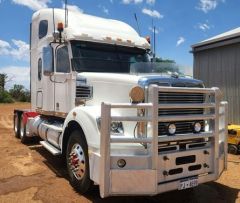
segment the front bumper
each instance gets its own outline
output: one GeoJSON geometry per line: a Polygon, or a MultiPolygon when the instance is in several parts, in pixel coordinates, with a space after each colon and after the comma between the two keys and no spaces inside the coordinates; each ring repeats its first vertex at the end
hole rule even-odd
{"type": "Polygon", "coordinates": [[[100,154],[93,154],[90,160],[90,169],[91,179],[99,184],[101,197],[117,195],[155,195],[164,192],[178,189],[181,180],[194,177],[198,179],[199,184],[211,181],[216,180],[227,166],[227,144],[226,140],[227,128],[227,103],[220,101],[219,90],[215,88],[211,89],[190,88],[162,88],[155,86],[149,89],[151,94],[153,103],[143,104],[102,104],[101,142],[100,147],[100,154]],[[213,113],[206,115],[189,115],[184,118],[183,116],[164,116],[160,117],[158,114],[158,108],[179,108],[181,105],[166,105],[162,107],[158,104],[158,91],[183,91],[188,92],[195,91],[213,94],[215,98],[215,103],[207,104],[192,104],[182,105],[183,108],[210,108],[213,113]],[[212,126],[208,132],[197,134],[192,133],[173,136],[158,136],[158,122],[160,119],[169,121],[173,120],[194,119],[206,119],[211,120],[212,126]],[[113,138],[110,134],[110,125],[111,121],[130,121],[152,122],[152,137],[130,138],[113,138]],[[127,155],[112,153],[112,143],[140,143],[145,145],[147,153],[143,154],[139,154],[127,155]],[[195,147],[186,147],[183,152],[180,147],[176,147],[174,151],[159,151],[159,143],[186,140],[195,140],[201,138],[207,138],[206,144],[195,147]],[[111,116],[111,108],[148,108],[152,113],[152,117],[117,117],[111,116]],[[126,159],[126,167],[120,168],[116,165],[118,159],[126,159]]]}
{"type": "MultiPolygon", "coordinates": [[[[95,177],[96,181],[100,186],[101,195],[102,197],[128,195],[155,195],[161,193],[178,189],[182,180],[193,177],[198,179],[198,184],[200,184],[212,181],[219,179],[218,178],[226,167],[226,161],[225,153],[220,154],[216,160],[214,157],[214,150],[210,147],[202,149],[197,149],[189,151],[159,154],[158,159],[158,165],[156,170],[150,169],[152,163],[151,156],[111,156],[110,161],[110,166],[111,170],[105,171],[104,176],[106,176],[107,180],[103,186],[102,184],[102,173],[99,173],[98,177],[95,177]],[[117,161],[120,159],[124,159],[127,164],[122,170],[117,166],[117,161]],[[195,156],[195,159],[183,160],[186,158],[184,157],[195,156]],[[181,162],[175,163],[179,158],[184,159],[179,161],[181,162]],[[200,164],[201,168],[194,166],[199,166],[200,164]],[[215,169],[215,165],[219,166],[215,169]],[[101,193],[105,191],[105,193],[101,193]]],[[[97,156],[99,161],[100,165],[100,156],[97,156]]],[[[95,174],[98,173],[96,169],[95,174]]]]}

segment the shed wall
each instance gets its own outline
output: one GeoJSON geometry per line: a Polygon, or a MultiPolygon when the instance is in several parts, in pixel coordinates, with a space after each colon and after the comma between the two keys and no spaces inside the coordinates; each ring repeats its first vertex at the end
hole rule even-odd
{"type": "Polygon", "coordinates": [[[201,51],[194,52],[194,78],[204,81],[206,87],[219,87],[222,91],[224,95],[224,100],[227,100],[229,104],[229,123],[240,124],[240,43],[232,44],[231,45],[223,46],[211,49],[208,49],[201,51]]]}

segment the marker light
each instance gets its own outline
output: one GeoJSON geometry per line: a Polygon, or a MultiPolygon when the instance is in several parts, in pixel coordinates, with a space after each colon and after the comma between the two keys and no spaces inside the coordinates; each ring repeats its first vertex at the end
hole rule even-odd
{"type": "Polygon", "coordinates": [[[168,132],[170,135],[174,135],[176,131],[176,125],[174,124],[169,124],[168,127],[168,132]]]}
{"type": "Polygon", "coordinates": [[[140,86],[136,86],[132,88],[129,94],[130,98],[131,98],[133,103],[138,103],[143,101],[145,97],[143,88],[139,87],[140,86]]]}
{"type": "Polygon", "coordinates": [[[118,167],[122,168],[125,167],[126,163],[127,162],[123,159],[119,159],[117,162],[118,167]]]}
{"type": "Polygon", "coordinates": [[[63,31],[63,23],[61,21],[59,24],[58,22],[57,29],[60,33],[61,32],[63,31]]]}
{"type": "Polygon", "coordinates": [[[199,122],[195,122],[197,123],[194,123],[194,132],[199,133],[200,132],[202,127],[200,123],[199,122]]]}
{"type": "Polygon", "coordinates": [[[151,43],[151,38],[148,36],[145,37],[145,38],[150,45],[151,43]]]}

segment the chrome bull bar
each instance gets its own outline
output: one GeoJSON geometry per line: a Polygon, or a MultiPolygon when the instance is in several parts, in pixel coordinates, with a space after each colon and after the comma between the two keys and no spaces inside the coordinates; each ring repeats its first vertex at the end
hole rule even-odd
{"type": "MultiPolygon", "coordinates": [[[[212,158],[213,164],[213,170],[206,179],[206,182],[212,180],[216,180],[224,169],[226,169],[226,165],[227,143],[226,139],[227,131],[227,102],[221,102],[221,91],[217,88],[188,88],[160,87],[152,84],[149,88],[149,103],[141,103],[137,104],[125,103],[114,104],[102,103],[101,108],[101,122],[100,165],[100,193],[103,198],[112,195],[135,195],[139,194],[152,195],[166,191],[163,185],[159,185],[158,175],[159,171],[160,156],[158,149],[159,142],[166,142],[182,140],[187,140],[201,138],[208,138],[212,139],[212,144],[211,149],[213,152],[212,158]],[[120,169],[122,170],[111,169],[111,143],[142,143],[146,145],[149,150],[149,155],[151,158],[151,164],[148,170],[128,170],[120,169]],[[158,136],[158,122],[168,121],[166,122],[177,121],[185,121],[187,120],[211,120],[211,129],[207,132],[203,132],[199,134],[192,133],[186,134],[181,134],[173,136],[158,136]],[[152,127],[152,135],[144,137],[131,138],[121,137],[112,137],[110,134],[110,126],[112,121],[150,122],[152,127]],[[159,104],[158,97],[159,92],[200,93],[211,95],[213,100],[202,103],[180,104],[159,104]],[[137,175],[146,176],[151,184],[150,189],[142,190],[143,189],[137,190],[127,191],[139,184],[139,182],[133,183],[123,180],[123,185],[125,183],[126,191],[117,183],[113,182],[117,180],[118,176],[123,179],[131,176],[131,174],[137,176],[137,175]],[[172,109],[181,109],[196,108],[209,109],[209,113],[205,114],[167,116],[158,114],[158,109],[172,109]],[[139,116],[111,116],[111,110],[115,108],[126,109],[145,109],[151,112],[143,117],[139,116]],[[224,146],[219,151],[219,147],[220,145],[224,146]]],[[[175,188],[174,182],[170,182],[170,189],[175,188]]],[[[205,182],[202,178],[200,182],[205,182]]]]}

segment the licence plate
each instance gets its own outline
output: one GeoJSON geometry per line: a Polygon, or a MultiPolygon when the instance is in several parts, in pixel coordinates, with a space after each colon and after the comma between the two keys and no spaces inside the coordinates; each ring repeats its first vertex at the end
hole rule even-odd
{"type": "Polygon", "coordinates": [[[181,180],[179,185],[178,190],[183,190],[189,188],[196,187],[198,184],[198,178],[195,177],[193,178],[181,180]]]}

